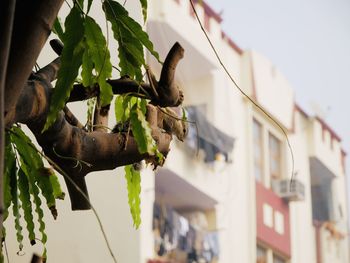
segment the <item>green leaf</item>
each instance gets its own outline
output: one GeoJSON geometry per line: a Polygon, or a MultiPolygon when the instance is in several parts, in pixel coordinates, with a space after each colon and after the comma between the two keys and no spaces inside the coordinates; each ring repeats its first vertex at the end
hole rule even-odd
{"type": "Polygon", "coordinates": [[[57,17],[54,22],[54,24],[52,30],[59,38],[62,42],[64,33],[61,21],[59,17],[57,17]]]}
{"type": "Polygon", "coordinates": [[[133,219],[134,225],[136,229],[138,228],[141,222],[141,210],[140,206],[141,202],[140,200],[141,184],[141,179],[140,172],[135,170],[132,165],[129,165],[125,166],[125,177],[127,181],[128,199],[131,214],[133,219]]]}
{"type": "Polygon", "coordinates": [[[125,110],[123,106],[123,96],[119,95],[117,97],[116,95],[115,104],[115,117],[117,122],[122,122],[123,117],[125,112],[125,110]]]}
{"type": "Polygon", "coordinates": [[[182,108],[182,121],[187,121],[187,116],[186,112],[184,108],[182,108]]]}
{"type": "Polygon", "coordinates": [[[39,187],[43,196],[45,197],[47,205],[50,210],[56,205],[55,196],[54,198],[53,190],[50,179],[51,173],[50,169],[46,168],[42,166],[38,169],[38,173],[36,173],[37,177],[36,179],[38,187],[39,187]]]}
{"type": "Polygon", "coordinates": [[[114,38],[118,41],[118,49],[119,65],[121,69],[121,76],[127,75],[132,78],[136,77],[137,80],[141,81],[142,75],[141,66],[145,64],[144,57],[143,49],[142,45],[138,39],[136,38],[116,20],[114,20],[112,15],[111,21],[112,23],[112,29],[114,34],[114,38]]]}
{"type": "Polygon", "coordinates": [[[33,216],[32,205],[30,197],[29,188],[29,183],[27,178],[23,170],[19,170],[18,175],[18,185],[20,192],[19,197],[21,201],[22,205],[22,209],[24,213],[24,219],[25,219],[28,232],[28,236],[31,243],[31,244],[35,244],[35,235],[34,228],[35,228],[33,216]]]}
{"type": "Polygon", "coordinates": [[[88,0],[87,13],[89,13],[93,0],[88,0]]]}
{"type": "Polygon", "coordinates": [[[86,42],[84,42],[84,53],[82,59],[82,70],[81,75],[82,79],[82,83],[84,87],[92,87],[94,83],[94,77],[92,72],[94,67],[93,62],[91,59],[90,52],[88,46],[86,42]]]}
{"type": "Polygon", "coordinates": [[[156,59],[160,62],[158,53],[154,50],[153,45],[146,32],[144,32],[139,24],[129,16],[125,8],[117,2],[109,0],[103,2],[103,8],[107,19],[112,25],[113,34],[118,43],[118,47],[119,65],[121,69],[121,75],[127,75],[132,78],[136,78],[136,80],[141,81],[142,79],[141,65],[145,65],[143,46],[147,48],[156,59]]]}
{"type": "Polygon", "coordinates": [[[74,6],[67,17],[65,23],[65,31],[63,37],[63,42],[64,46],[61,57],[61,66],[58,72],[58,79],[50,103],[50,110],[43,131],[47,130],[54,122],[57,118],[58,112],[62,110],[68,98],[73,87],[74,82],[78,74],[79,69],[82,63],[82,58],[84,49],[82,41],[84,34],[84,19],[79,9],[75,6],[74,6]]]}
{"type": "Polygon", "coordinates": [[[24,133],[21,129],[17,127],[13,127],[12,130],[15,134],[10,137],[15,144],[18,152],[21,158],[22,166],[25,165],[25,170],[23,171],[29,176],[28,180],[33,184],[37,184],[40,189],[42,194],[46,200],[46,202],[48,207],[52,212],[55,207],[55,198],[53,193],[53,189],[50,180],[50,170],[44,167],[43,162],[41,157],[38,153],[35,147],[30,140],[24,133]]]}
{"type": "Polygon", "coordinates": [[[146,22],[147,18],[147,0],[140,0],[141,5],[142,9],[143,19],[144,17],[144,22],[146,22]]]}
{"type": "Polygon", "coordinates": [[[6,137],[5,154],[5,167],[3,181],[3,189],[4,205],[3,220],[5,221],[7,218],[9,213],[8,210],[11,204],[12,198],[10,181],[13,176],[16,176],[16,168],[17,170],[16,164],[15,153],[14,153],[12,145],[11,145],[9,137],[7,133],[6,137]]]}
{"type": "Polygon", "coordinates": [[[55,198],[57,199],[64,200],[65,196],[65,193],[63,192],[58,179],[57,175],[52,171],[52,173],[49,178],[53,189],[53,193],[55,198]]]}
{"type": "Polygon", "coordinates": [[[148,35],[137,22],[130,17],[126,9],[122,5],[115,1],[106,0],[103,5],[107,18],[112,24],[116,23],[124,28],[130,32],[138,41],[142,43],[142,45],[146,47],[155,58],[161,63],[159,58],[159,54],[154,50],[153,43],[149,39],[148,35]]]}
{"type": "Polygon", "coordinates": [[[35,207],[35,211],[37,215],[37,219],[39,224],[39,231],[41,234],[41,241],[44,247],[43,257],[46,253],[46,248],[47,236],[45,230],[45,223],[43,219],[44,215],[43,211],[41,207],[42,203],[40,198],[39,195],[40,194],[39,189],[35,183],[33,176],[31,176],[31,172],[30,167],[28,167],[26,163],[22,160],[21,161],[21,169],[27,177],[29,184],[29,191],[33,198],[34,205],[35,207]]]}
{"type": "Polygon", "coordinates": [[[16,172],[10,174],[10,181],[11,193],[12,209],[15,223],[16,235],[17,241],[19,245],[19,250],[22,251],[23,247],[23,240],[22,227],[20,221],[21,216],[19,211],[20,207],[18,192],[17,183],[17,174],[16,172]]]}
{"type": "Polygon", "coordinates": [[[151,129],[149,124],[146,120],[145,113],[144,115],[142,111],[141,110],[136,103],[132,108],[130,114],[131,130],[132,128],[133,135],[138,145],[139,152],[142,154],[147,153],[151,155],[155,155],[156,151],[156,145],[154,140],[151,134],[151,129]]]}
{"type": "MultiPolygon", "coordinates": [[[[141,45],[142,55],[142,60],[139,59],[137,55],[138,52],[131,52],[130,50],[132,46],[137,44],[137,42],[133,42],[133,45],[129,42],[124,41],[120,37],[118,49],[119,65],[121,69],[121,75],[124,76],[126,75],[132,78],[134,78],[138,81],[142,81],[142,73],[141,66],[144,65],[143,56],[143,50],[141,45]]],[[[137,50],[137,47],[133,49],[137,50]]]]}
{"type": "Polygon", "coordinates": [[[89,51],[89,56],[94,66],[97,76],[97,82],[100,88],[100,93],[101,107],[109,104],[113,97],[112,87],[108,84],[106,80],[111,77],[112,69],[112,65],[110,61],[110,55],[105,38],[100,27],[92,17],[86,16],[85,21],[85,39],[88,49],[85,49],[85,52],[89,51]]]}
{"type": "Polygon", "coordinates": [[[83,11],[80,11],[84,9],[84,0],[74,0],[74,6],[76,6],[77,5],[79,9],[80,13],[81,12],[83,11]]]}
{"type": "Polygon", "coordinates": [[[147,110],[147,100],[145,99],[139,99],[140,101],[140,105],[139,103],[141,111],[143,115],[145,115],[147,110]]]}

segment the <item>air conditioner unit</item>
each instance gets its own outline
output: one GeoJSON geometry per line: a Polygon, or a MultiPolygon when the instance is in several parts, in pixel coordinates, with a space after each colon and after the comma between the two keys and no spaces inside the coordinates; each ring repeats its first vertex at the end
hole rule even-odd
{"type": "Polygon", "coordinates": [[[282,198],[288,201],[303,201],[305,198],[305,188],[303,183],[296,179],[291,180],[289,179],[280,179],[282,180],[277,180],[273,182],[273,188],[276,193],[282,198]]]}

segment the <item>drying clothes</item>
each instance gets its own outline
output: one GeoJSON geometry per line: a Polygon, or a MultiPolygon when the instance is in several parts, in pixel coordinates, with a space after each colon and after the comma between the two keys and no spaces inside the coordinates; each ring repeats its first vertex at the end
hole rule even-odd
{"type": "Polygon", "coordinates": [[[180,235],[182,236],[186,236],[188,231],[189,231],[189,223],[187,219],[182,216],[179,217],[180,223],[180,235]]]}
{"type": "Polygon", "coordinates": [[[219,258],[219,241],[217,232],[209,232],[205,230],[208,228],[208,223],[204,213],[196,211],[180,215],[170,207],[162,206],[154,203],[153,218],[153,231],[155,239],[155,251],[159,257],[160,256],[166,258],[182,256],[181,262],[186,262],[190,263],[199,262],[203,262],[208,263],[213,262],[219,258]]]}
{"type": "Polygon", "coordinates": [[[204,161],[207,162],[215,162],[217,154],[223,154],[227,162],[230,161],[228,157],[232,151],[234,146],[234,138],[224,133],[211,124],[203,114],[194,106],[186,107],[188,115],[188,119],[195,122],[197,127],[198,128],[190,126],[187,138],[187,143],[191,148],[196,149],[198,144],[199,148],[204,150],[206,155],[204,161]]]}
{"type": "Polygon", "coordinates": [[[216,257],[216,259],[219,255],[219,242],[218,233],[216,232],[210,232],[206,234],[204,238],[205,240],[205,242],[208,246],[208,250],[210,250],[212,257],[216,257]]]}

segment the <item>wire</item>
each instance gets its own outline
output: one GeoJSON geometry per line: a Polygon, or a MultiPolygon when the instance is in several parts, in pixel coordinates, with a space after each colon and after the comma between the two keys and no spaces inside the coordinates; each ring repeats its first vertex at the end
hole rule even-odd
{"type": "Polygon", "coordinates": [[[275,123],[285,136],[290,153],[292,161],[292,168],[291,175],[290,188],[291,188],[294,178],[294,154],[287,134],[282,126],[275,120],[273,116],[272,116],[257,103],[247,94],[242,90],[229,72],[228,70],[222,61],[217,51],[209,37],[200,20],[196,10],[194,6],[193,0],[189,0],[192,9],[195,15],[197,21],[200,27],[212,49],[218,61],[229,78],[234,85],[240,92],[243,96],[249,100],[252,104],[262,112],[270,119],[275,123]]]}

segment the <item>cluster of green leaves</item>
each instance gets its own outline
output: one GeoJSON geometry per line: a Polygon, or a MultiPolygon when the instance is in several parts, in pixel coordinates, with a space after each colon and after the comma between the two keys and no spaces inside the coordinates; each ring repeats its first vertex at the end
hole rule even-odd
{"type": "MultiPolygon", "coordinates": [[[[83,10],[83,0],[76,1],[70,12],[66,18],[63,29],[58,19],[56,21],[54,25],[54,31],[60,38],[63,42],[64,46],[61,56],[61,66],[58,74],[58,78],[50,104],[50,110],[44,130],[48,129],[54,122],[58,114],[63,108],[78,77],[81,71],[81,82],[87,89],[96,85],[100,88],[100,105],[104,106],[109,104],[113,97],[112,87],[106,80],[111,77],[112,71],[112,65],[108,48],[108,44],[99,25],[92,17],[88,15],[92,3],[88,0],[87,11],[83,10]]],[[[137,22],[129,16],[128,12],[122,5],[115,1],[111,0],[104,0],[102,7],[105,14],[106,20],[110,22],[114,38],[118,44],[118,53],[120,72],[121,76],[128,76],[138,81],[142,81],[142,66],[145,66],[144,51],[144,46],[160,62],[158,53],[154,49],[153,45],[147,34],[137,22]]],[[[140,0],[145,20],[147,16],[147,0],[140,0]]]]}
{"type": "Polygon", "coordinates": [[[15,221],[16,236],[19,246],[19,252],[23,249],[23,238],[21,219],[23,217],[26,224],[26,228],[28,232],[28,238],[31,244],[34,246],[36,238],[34,218],[34,213],[36,213],[38,224],[38,229],[41,234],[40,240],[44,246],[43,258],[46,259],[46,250],[45,246],[47,239],[45,231],[44,214],[42,208],[41,196],[46,200],[46,204],[55,219],[57,218],[56,199],[64,199],[64,194],[61,189],[58,179],[52,169],[45,167],[41,156],[30,140],[19,127],[15,126],[6,134],[5,159],[6,166],[5,168],[3,181],[4,197],[4,220],[6,220],[9,214],[9,210],[12,204],[12,210],[15,221]]]}
{"type": "MultiPolygon", "coordinates": [[[[87,1],[86,11],[84,11],[84,0],[75,1],[75,3],[65,21],[63,29],[58,19],[55,23],[54,31],[62,40],[64,47],[61,57],[61,67],[58,73],[58,79],[50,105],[50,112],[44,130],[50,127],[54,122],[59,111],[63,108],[80,73],[81,84],[87,88],[98,86],[100,90],[98,105],[104,106],[110,104],[113,97],[112,86],[106,81],[112,75],[112,64],[107,42],[100,27],[92,17],[88,15],[92,0],[87,1]]],[[[139,23],[130,17],[123,5],[114,0],[104,0],[101,5],[105,15],[106,23],[109,22],[113,32],[113,36],[118,45],[118,52],[120,76],[127,76],[139,82],[143,80],[142,67],[146,67],[144,53],[144,47],[161,63],[158,53],[154,49],[153,45],[148,36],[139,23]]],[[[115,115],[117,123],[122,127],[128,125],[128,132],[132,133],[138,145],[139,152],[155,156],[155,160],[162,161],[163,157],[159,151],[151,134],[151,128],[146,119],[146,110],[147,100],[133,97],[131,93],[123,96],[116,96],[115,105],[115,115]]],[[[137,177],[137,173],[131,168],[126,167],[125,171],[128,184],[128,194],[131,213],[136,227],[140,224],[140,201],[139,192],[134,189],[141,189],[140,180],[131,179],[137,177]]],[[[147,0],[140,0],[144,22],[147,18],[147,0]]],[[[94,103],[89,102],[88,121],[92,118],[94,103]]]]}
{"type": "MultiPolygon", "coordinates": [[[[150,155],[155,156],[160,163],[164,157],[158,150],[156,143],[153,138],[151,132],[151,128],[145,117],[147,100],[138,98],[127,95],[120,95],[116,97],[115,104],[115,117],[118,123],[125,124],[127,125],[120,125],[121,129],[128,127],[128,132],[132,132],[133,136],[137,142],[139,153],[147,153],[150,155]]],[[[139,198],[141,187],[140,172],[135,170],[132,165],[125,166],[125,177],[127,181],[128,197],[128,201],[135,228],[138,228],[141,222],[140,211],[140,196],[139,198]]]]}

